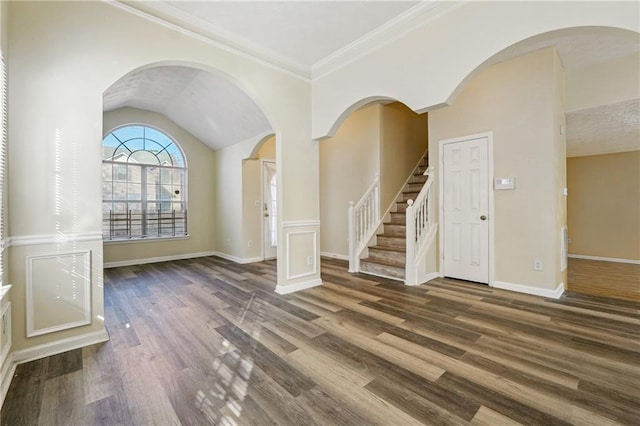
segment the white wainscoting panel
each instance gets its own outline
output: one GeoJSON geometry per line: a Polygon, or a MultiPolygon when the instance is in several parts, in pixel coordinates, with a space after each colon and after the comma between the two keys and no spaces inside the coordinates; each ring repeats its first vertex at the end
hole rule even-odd
{"type": "Polygon", "coordinates": [[[317,258],[318,260],[317,245],[317,234],[316,230],[308,230],[303,231],[291,231],[287,232],[287,247],[289,251],[288,255],[287,270],[287,279],[289,280],[316,275],[318,272],[317,258]],[[290,249],[295,246],[295,250],[290,249]]]}
{"type": "Polygon", "coordinates": [[[27,337],[35,336],[90,324],[91,320],[91,256],[90,251],[70,252],[27,256],[26,260],[27,274],[26,300],[27,316],[27,337]]]}

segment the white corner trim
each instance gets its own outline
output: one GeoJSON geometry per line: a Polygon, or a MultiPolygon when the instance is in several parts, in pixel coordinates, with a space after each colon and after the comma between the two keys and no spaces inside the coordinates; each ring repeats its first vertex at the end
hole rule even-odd
{"type": "Polygon", "coordinates": [[[99,343],[109,341],[109,336],[105,328],[101,330],[71,337],[27,348],[13,352],[13,359],[15,363],[19,364],[58,354],[68,351],[99,343]]]}
{"type": "Polygon", "coordinates": [[[319,277],[315,279],[311,280],[290,285],[277,285],[275,291],[276,293],[281,294],[286,294],[303,290],[322,285],[322,281],[319,277]]]}
{"type": "Polygon", "coordinates": [[[561,297],[565,290],[564,283],[560,282],[554,290],[546,289],[522,284],[518,284],[499,281],[495,281],[489,286],[497,288],[523,293],[549,298],[557,299],[561,297]]]}
{"type": "Polygon", "coordinates": [[[14,360],[11,352],[2,366],[2,370],[0,372],[0,408],[2,407],[13,377],[17,366],[17,364],[14,360]]]}
{"type": "MultiPolygon", "coordinates": [[[[226,260],[229,260],[239,264],[245,264],[259,262],[263,261],[263,258],[261,257],[245,258],[241,258],[224,253],[220,252],[212,252],[213,253],[212,255],[222,258],[226,260]]],[[[195,256],[193,257],[197,257],[199,256],[195,256]]]]}
{"type": "Polygon", "coordinates": [[[325,257],[348,261],[349,259],[348,255],[344,255],[336,253],[326,252],[321,251],[320,254],[321,257],[325,257]]]}
{"type": "Polygon", "coordinates": [[[640,260],[631,259],[611,258],[607,257],[591,256],[587,255],[569,254],[567,258],[572,258],[590,260],[609,262],[621,263],[634,264],[640,264],[640,260]]]}
{"type": "Polygon", "coordinates": [[[307,227],[314,226],[320,226],[320,221],[318,220],[303,220],[299,221],[290,221],[282,222],[283,229],[284,228],[307,227]]]}
{"type": "Polygon", "coordinates": [[[113,268],[117,267],[139,265],[144,264],[186,259],[219,255],[216,251],[209,251],[208,252],[204,252],[181,254],[175,255],[146,258],[127,260],[123,261],[105,262],[102,268],[113,268]]]}
{"type": "Polygon", "coordinates": [[[36,245],[51,244],[71,242],[79,242],[98,241],[102,242],[103,237],[101,232],[85,232],[83,233],[73,233],[67,234],[63,233],[34,235],[14,236],[6,239],[5,244],[7,247],[12,246],[23,246],[36,245]]]}

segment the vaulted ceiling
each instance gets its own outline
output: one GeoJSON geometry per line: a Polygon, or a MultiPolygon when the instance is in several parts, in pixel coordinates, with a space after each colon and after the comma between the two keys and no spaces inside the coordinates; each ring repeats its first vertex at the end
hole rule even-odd
{"type": "MultiPolygon", "coordinates": [[[[327,62],[348,57],[350,49],[378,34],[403,24],[415,14],[438,13],[451,6],[452,2],[429,1],[150,1],[119,1],[121,6],[136,12],[149,15],[271,63],[303,78],[312,79],[315,69],[327,62]]],[[[105,111],[128,106],[162,113],[215,150],[270,132],[270,125],[259,107],[240,89],[221,75],[191,68],[176,66],[164,66],[135,71],[124,77],[105,92],[104,102],[105,111]]],[[[639,51],[640,45],[637,35],[599,28],[584,28],[549,33],[519,43],[494,56],[489,63],[501,62],[544,47],[556,46],[566,72],[639,51]]],[[[596,152],[598,147],[622,131],[615,123],[630,123],[640,115],[639,102],[630,102],[623,105],[607,106],[587,111],[573,111],[568,114],[568,152],[596,152]]],[[[627,146],[640,138],[638,126],[626,126],[624,136],[627,146]]]]}

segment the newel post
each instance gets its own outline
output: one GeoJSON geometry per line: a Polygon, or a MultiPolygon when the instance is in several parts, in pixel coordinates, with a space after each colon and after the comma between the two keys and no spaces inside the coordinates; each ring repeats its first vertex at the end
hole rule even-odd
{"type": "Polygon", "coordinates": [[[415,224],[415,213],[413,205],[414,201],[410,199],[407,201],[406,216],[406,251],[405,274],[405,285],[416,285],[415,260],[415,237],[416,233],[415,224]]]}
{"type": "Polygon", "coordinates": [[[349,264],[349,268],[348,272],[353,273],[358,272],[357,270],[358,268],[356,264],[356,248],[355,221],[355,215],[354,202],[350,200],[348,210],[348,242],[349,264]]]}

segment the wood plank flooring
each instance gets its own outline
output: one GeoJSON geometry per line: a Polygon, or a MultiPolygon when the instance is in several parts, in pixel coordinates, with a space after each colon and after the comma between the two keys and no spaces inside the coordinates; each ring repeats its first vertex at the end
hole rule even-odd
{"type": "Polygon", "coordinates": [[[322,259],[323,286],[284,296],[275,294],[275,262],[239,265],[214,257],[105,270],[105,315],[111,341],[18,366],[1,413],[1,425],[397,425],[435,424],[442,425],[579,425],[640,424],[640,304],[571,293],[556,301],[448,279],[440,279],[418,287],[406,287],[395,281],[347,273],[345,262],[322,259]]]}
{"type": "Polygon", "coordinates": [[[568,265],[568,289],[575,292],[592,295],[640,302],[640,265],[634,264],[599,261],[583,259],[570,258],[568,265]]]}

